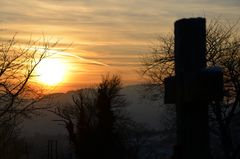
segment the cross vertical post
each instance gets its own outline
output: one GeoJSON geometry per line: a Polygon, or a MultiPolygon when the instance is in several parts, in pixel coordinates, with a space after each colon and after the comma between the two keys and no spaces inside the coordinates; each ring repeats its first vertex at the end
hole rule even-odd
{"type": "Polygon", "coordinates": [[[176,85],[176,99],[177,121],[177,144],[180,150],[179,159],[209,159],[209,146],[208,113],[208,104],[206,100],[202,100],[201,94],[198,88],[199,84],[198,80],[198,76],[201,72],[206,66],[205,51],[206,53],[206,36],[205,19],[201,18],[193,18],[189,19],[182,19],[175,22],[175,63],[176,85]]]}

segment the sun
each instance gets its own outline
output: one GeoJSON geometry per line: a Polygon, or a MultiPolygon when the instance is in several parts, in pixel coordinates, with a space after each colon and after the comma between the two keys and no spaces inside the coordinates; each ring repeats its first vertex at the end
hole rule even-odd
{"type": "Polygon", "coordinates": [[[42,83],[43,84],[50,86],[54,86],[58,84],[64,80],[64,79],[66,68],[65,64],[59,59],[43,59],[39,64],[36,69],[36,70],[38,77],[38,81],[42,83]]]}

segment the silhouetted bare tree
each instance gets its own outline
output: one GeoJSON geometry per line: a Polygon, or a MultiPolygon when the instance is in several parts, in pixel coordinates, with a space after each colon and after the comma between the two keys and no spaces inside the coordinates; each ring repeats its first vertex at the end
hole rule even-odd
{"type": "Polygon", "coordinates": [[[42,97],[42,89],[39,89],[39,87],[35,86],[30,82],[34,77],[34,71],[38,64],[45,58],[49,56],[48,50],[56,45],[58,43],[49,43],[44,37],[43,41],[34,41],[30,39],[27,43],[22,44],[18,43],[14,36],[9,40],[5,40],[1,41],[0,48],[0,144],[6,147],[9,140],[15,136],[17,126],[21,123],[23,118],[29,117],[31,113],[43,108],[33,104],[37,101],[42,97]]]}
{"type": "Polygon", "coordinates": [[[65,105],[61,106],[58,106],[53,112],[61,118],[61,119],[55,121],[63,122],[63,123],[66,128],[68,132],[69,137],[69,141],[73,146],[76,152],[79,156],[87,156],[90,152],[89,153],[90,148],[88,145],[92,145],[91,140],[96,137],[92,136],[94,135],[92,134],[96,132],[97,119],[96,112],[96,90],[94,89],[88,88],[90,89],[85,89],[79,90],[77,95],[73,96],[72,97],[72,104],[65,105]]]}
{"type": "Polygon", "coordinates": [[[58,106],[54,112],[62,119],[56,121],[63,121],[68,131],[70,141],[73,145],[75,149],[78,156],[88,158],[115,158],[121,156],[121,148],[118,134],[116,126],[120,119],[122,122],[125,118],[121,111],[121,110],[126,104],[125,97],[119,93],[122,87],[120,77],[117,75],[109,76],[111,75],[103,76],[102,81],[98,84],[97,88],[91,89],[83,89],[78,92],[77,96],[73,96],[72,100],[74,105],[58,106]]]}
{"type": "MultiPolygon", "coordinates": [[[[222,148],[224,151],[224,157],[233,159],[239,157],[240,147],[240,139],[236,143],[237,137],[236,132],[231,131],[236,120],[239,120],[240,110],[240,40],[238,23],[231,25],[222,23],[218,20],[211,20],[207,27],[206,40],[206,51],[207,63],[208,67],[215,66],[219,66],[223,69],[224,77],[224,88],[225,92],[223,101],[215,101],[209,104],[210,106],[211,131],[220,138],[222,148]]],[[[150,91],[155,87],[160,91],[163,87],[163,82],[166,77],[174,75],[174,36],[170,34],[165,36],[160,36],[156,43],[153,44],[151,53],[146,55],[141,58],[142,66],[140,73],[145,79],[146,83],[148,84],[147,90],[150,91]]]]}

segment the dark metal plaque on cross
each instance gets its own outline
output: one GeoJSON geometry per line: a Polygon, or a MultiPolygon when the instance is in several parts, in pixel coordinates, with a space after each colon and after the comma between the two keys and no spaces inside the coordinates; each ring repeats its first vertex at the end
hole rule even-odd
{"type": "Polygon", "coordinates": [[[176,104],[177,118],[177,144],[176,148],[178,153],[174,155],[179,159],[209,159],[209,142],[208,119],[208,103],[215,100],[221,100],[223,96],[223,76],[221,68],[206,68],[206,22],[204,18],[191,18],[189,19],[182,19],[175,22],[175,48],[174,52],[175,56],[175,76],[166,78],[164,83],[165,85],[165,95],[164,100],[166,104],[176,104]]]}

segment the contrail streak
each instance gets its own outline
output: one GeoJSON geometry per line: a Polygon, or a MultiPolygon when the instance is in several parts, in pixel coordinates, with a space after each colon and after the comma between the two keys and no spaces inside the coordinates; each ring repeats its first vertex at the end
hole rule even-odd
{"type": "Polygon", "coordinates": [[[59,55],[71,57],[73,57],[88,63],[91,64],[103,66],[110,66],[104,63],[93,60],[87,59],[80,56],[75,55],[71,53],[61,51],[51,50],[47,50],[42,48],[38,48],[37,50],[42,51],[53,54],[54,56],[54,54],[59,55]]]}

